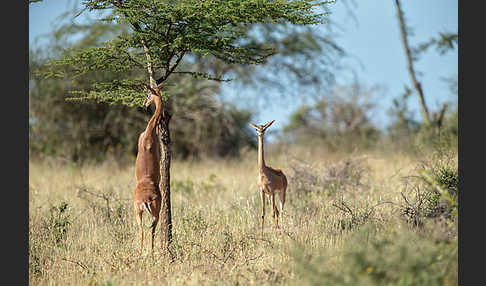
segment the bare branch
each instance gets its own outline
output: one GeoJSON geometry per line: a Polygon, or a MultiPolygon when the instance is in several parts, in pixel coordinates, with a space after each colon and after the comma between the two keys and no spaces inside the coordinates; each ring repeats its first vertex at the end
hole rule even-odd
{"type": "Polygon", "coordinates": [[[64,258],[62,258],[62,260],[72,263],[73,263],[79,266],[85,270],[89,272],[90,271],[88,267],[83,263],[78,261],[71,260],[64,258]]]}
{"type": "Polygon", "coordinates": [[[422,110],[423,118],[426,124],[430,124],[431,122],[429,112],[425,102],[425,100],[421,84],[416,78],[415,71],[413,65],[413,61],[412,57],[407,38],[407,34],[406,27],[403,16],[403,13],[401,9],[399,0],[395,0],[400,26],[402,41],[406,52],[408,68],[411,79],[418,94],[422,110]]]}

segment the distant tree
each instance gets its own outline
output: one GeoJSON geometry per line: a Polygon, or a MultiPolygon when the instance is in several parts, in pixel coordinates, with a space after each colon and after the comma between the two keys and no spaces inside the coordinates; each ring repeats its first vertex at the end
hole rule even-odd
{"type": "Polygon", "coordinates": [[[375,104],[373,96],[378,91],[377,88],[368,88],[357,82],[347,86],[338,86],[331,93],[323,95],[319,98],[315,104],[311,107],[304,105],[291,115],[288,125],[283,130],[285,137],[295,140],[301,144],[315,140],[322,142],[326,142],[331,147],[339,149],[353,148],[357,146],[366,147],[371,145],[376,142],[380,135],[380,131],[375,127],[371,120],[375,108],[375,104]]]}
{"type": "MultiPolygon", "coordinates": [[[[41,72],[46,77],[56,76],[63,77],[70,73],[79,76],[98,71],[106,71],[122,73],[145,70],[151,87],[162,91],[164,98],[163,114],[158,134],[161,142],[161,175],[160,188],[163,194],[162,217],[162,236],[168,246],[172,239],[172,224],[170,208],[170,163],[171,159],[169,123],[172,115],[165,102],[169,96],[166,86],[169,77],[174,74],[187,74],[197,78],[224,80],[221,75],[180,69],[183,57],[192,62],[195,55],[207,56],[211,55],[226,63],[237,64],[263,64],[266,58],[276,53],[275,49],[266,43],[250,41],[246,27],[255,23],[272,23],[284,26],[288,24],[305,25],[322,23],[325,15],[315,12],[316,7],[324,5],[329,2],[303,1],[274,1],[230,0],[210,1],[190,0],[174,1],[134,0],[87,0],[82,2],[87,11],[99,10],[108,12],[100,21],[116,22],[128,25],[131,30],[103,43],[99,46],[81,49],[63,58],[49,62],[41,72]],[[58,67],[65,68],[61,72],[58,67]]],[[[119,102],[128,106],[141,106],[146,79],[143,75],[103,82],[94,81],[89,90],[75,90],[73,98],[94,99],[99,102],[119,102]]]]}
{"type": "Polygon", "coordinates": [[[457,42],[458,37],[457,33],[439,33],[439,39],[433,38],[427,42],[422,44],[415,48],[410,47],[408,40],[408,36],[411,30],[406,24],[403,11],[399,0],[395,0],[402,42],[404,47],[407,60],[408,69],[411,80],[419,98],[423,121],[428,126],[435,125],[439,131],[442,124],[444,115],[450,103],[444,103],[440,110],[431,115],[431,113],[427,105],[421,82],[418,80],[414,66],[414,62],[418,59],[419,54],[427,50],[431,46],[435,45],[440,54],[444,54],[449,50],[453,49],[457,42]]]}

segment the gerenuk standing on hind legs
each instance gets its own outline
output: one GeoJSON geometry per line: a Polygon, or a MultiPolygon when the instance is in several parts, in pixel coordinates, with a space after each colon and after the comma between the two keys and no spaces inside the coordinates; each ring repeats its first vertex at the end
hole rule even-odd
{"type": "Polygon", "coordinates": [[[135,213],[140,233],[140,248],[141,254],[143,249],[143,240],[142,215],[145,210],[152,216],[153,221],[150,227],[151,233],[151,251],[153,255],[155,229],[159,220],[159,214],[161,206],[161,193],[159,188],[160,174],[160,145],[156,132],[156,127],[159,123],[162,112],[162,102],[159,90],[147,87],[147,93],[143,104],[148,108],[153,102],[157,108],[148,123],[145,131],[140,134],[138,142],[138,150],[135,171],[137,185],[134,194],[134,201],[135,213]]]}

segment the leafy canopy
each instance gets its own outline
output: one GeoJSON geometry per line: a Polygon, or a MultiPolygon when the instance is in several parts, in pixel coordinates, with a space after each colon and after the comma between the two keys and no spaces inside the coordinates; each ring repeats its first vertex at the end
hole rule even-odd
{"type": "MultiPolygon", "coordinates": [[[[46,155],[63,158],[77,163],[100,162],[110,158],[121,164],[133,162],[137,152],[137,144],[140,133],[145,127],[147,113],[140,108],[132,108],[119,104],[112,106],[105,104],[98,104],[90,100],[77,105],[65,100],[65,94],[70,90],[89,89],[93,81],[107,82],[134,77],[129,73],[111,73],[99,71],[91,73],[74,82],[67,78],[31,79],[29,93],[29,156],[39,159],[46,155]]],[[[177,115],[171,121],[172,158],[200,158],[204,156],[217,157],[236,156],[242,147],[254,145],[254,135],[245,128],[251,116],[250,111],[237,109],[230,103],[219,102],[214,95],[219,89],[222,83],[215,81],[203,81],[187,76],[176,75],[171,77],[164,90],[172,95],[165,105],[170,110],[177,115]]],[[[33,46],[29,52],[29,69],[35,70],[44,64],[47,59],[57,57],[62,49],[67,46],[82,48],[97,46],[126,29],[121,25],[91,19],[81,24],[71,21],[67,21],[49,33],[47,45],[33,46]],[[74,33],[81,36],[71,39],[74,33]]],[[[64,19],[71,19],[79,10],[65,12],[64,19]]],[[[181,65],[190,65],[185,61],[181,65]]],[[[192,67],[184,66],[184,70],[192,67]]]]}
{"type": "Polygon", "coordinates": [[[78,95],[70,99],[95,99],[102,102],[120,103],[131,106],[141,105],[147,71],[152,85],[156,84],[162,87],[171,74],[189,74],[195,77],[216,80],[224,80],[221,75],[214,75],[204,72],[182,69],[180,63],[184,59],[190,61],[197,56],[212,56],[229,64],[263,64],[267,58],[275,53],[274,46],[258,40],[253,34],[259,32],[251,29],[255,23],[267,23],[275,25],[306,25],[322,23],[324,14],[316,12],[317,7],[331,2],[301,1],[226,0],[184,0],[180,1],[154,0],[87,0],[82,2],[83,10],[104,12],[101,21],[116,23],[126,25],[129,29],[94,47],[66,50],[62,58],[49,61],[37,74],[45,78],[73,76],[73,80],[90,73],[103,71],[121,73],[132,73],[133,77],[105,82],[95,81],[87,91],[79,90],[71,92],[78,95]]]}

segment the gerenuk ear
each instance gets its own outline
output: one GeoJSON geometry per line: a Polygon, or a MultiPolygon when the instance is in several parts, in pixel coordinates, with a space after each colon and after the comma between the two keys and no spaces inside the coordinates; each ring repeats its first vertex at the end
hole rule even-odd
{"type": "Polygon", "coordinates": [[[248,124],[255,128],[258,128],[256,125],[251,122],[248,122],[248,124]]]}

